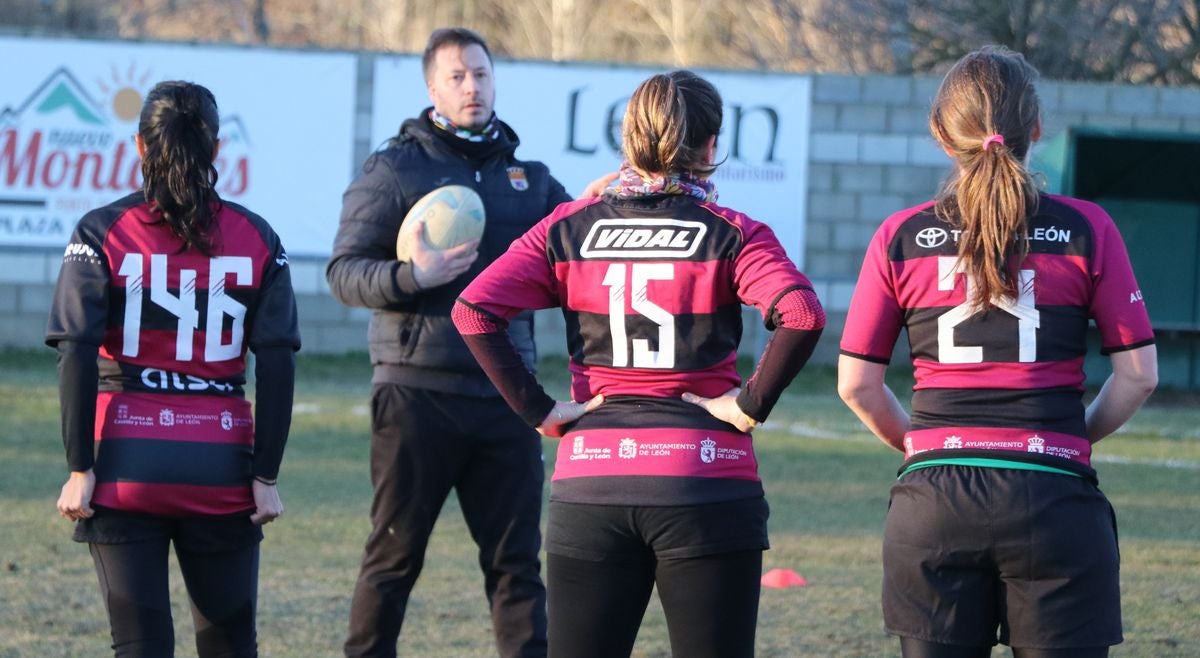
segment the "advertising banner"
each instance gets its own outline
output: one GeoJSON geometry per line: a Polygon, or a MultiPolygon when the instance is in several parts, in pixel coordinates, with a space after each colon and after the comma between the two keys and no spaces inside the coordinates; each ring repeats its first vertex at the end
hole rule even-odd
{"type": "MultiPolygon", "coordinates": [[[[718,157],[725,160],[714,177],[721,203],[771,225],[792,258],[800,264],[804,250],[811,79],[804,76],[698,71],[718,88],[724,100],[724,124],[718,140],[718,157]]],[[[497,116],[512,126],[520,137],[519,158],[544,161],[572,195],[580,193],[588,182],[619,166],[621,126],[626,103],[636,86],[652,73],[665,69],[613,67],[589,65],[496,61],[497,116]]],[[[396,133],[403,120],[415,116],[429,104],[418,56],[378,57],[375,74],[372,136],[377,146],[396,133]]]]}
{"type": "Polygon", "coordinates": [[[140,165],[133,140],[143,99],[156,82],[175,79],[197,82],[212,90],[221,112],[218,194],[265,217],[281,236],[291,254],[328,255],[337,225],[341,196],[352,174],[355,67],[354,55],[188,45],[16,38],[0,38],[0,199],[0,245],[65,246],[78,217],[140,188],[140,165]]]}

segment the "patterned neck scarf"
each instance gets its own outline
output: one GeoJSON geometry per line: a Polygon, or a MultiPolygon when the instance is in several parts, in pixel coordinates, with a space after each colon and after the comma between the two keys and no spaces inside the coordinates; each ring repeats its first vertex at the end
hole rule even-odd
{"type": "Polygon", "coordinates": [[[611,192],[619,198],[627,198],[660,194],[692,196],[703,201],[712,202],[716,200],[717,196],[715,185],[711,180],[696,177],[688,172],[673,172],[668,175],[658,175],[648,178],[644,177],[625,159],[620,166],[618,186],[611,192]]]}
{"type": "Polygon", "coordinates": [[[444,116],[438,113],[435,109],[430,109],[428,116],[434,126],[458,138],[471,142],[482,143],[496,141],[500,136],[500,128],[494,112],[488,122],[482,129],[474,130],[458,126],[444,116]]]}

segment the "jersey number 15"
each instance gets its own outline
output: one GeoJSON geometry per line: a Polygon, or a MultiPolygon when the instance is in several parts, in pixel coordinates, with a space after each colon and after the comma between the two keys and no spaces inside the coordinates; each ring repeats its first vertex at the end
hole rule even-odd
{"type": "Polygon", "coordinates": [[[647,299],[648,281],[653,280],[673,280],[675,275],[674,265],[666,263],[637,263],[630,265],[622,263],[612,263],[607,269],[601,284],[609,289],[609,315],[614,367],[630,367],[629,343],[633,344],[632,366],[638,368],[668,369],[675,366],[675,322],[672,314],[647,299]],[[658,325],[658,351],[651,350],[649,340],[641,338],[627,339],[625,319],[627,291],[629,306],[636,312],[658,325]],[[627,273],[632,270],[631,287],[626,287],[627,273]]]}

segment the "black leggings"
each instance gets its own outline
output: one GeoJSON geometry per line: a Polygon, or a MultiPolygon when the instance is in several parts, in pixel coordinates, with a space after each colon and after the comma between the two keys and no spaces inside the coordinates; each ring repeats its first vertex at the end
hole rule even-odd
{"type": "MultiPolygon", "coordinates": [[[[986,658],[992,654],[991,647],[973,647],[935,643],[912,638],[901,638],[902,654],[904,658],[986,658]]],[[[1109,651],[1108,647],[1071,648],[1061,649],[1035,649],[1014,647],[1012,651],[1015,658],[1107,658],[1109,651]]]]}
{"type": "MultiPolygon", "coordinates": [[[[168,573],[169,538],[158,538],[129,543],[89,545],[109,616],[115,657],[160,657],[174,656],[175,641],[169,596],[168,573]]],[[[239,549],[221,552],[195,552],[176,546],[176,554],[188,592],[196,634],[197,655],[201,658],[234,657],[252,657],[257,655],[255,621],[259,544],[254,542],[239,549]]]]}
{"type": "Polygon", "coordinates": [[[733,658],[753,656],[763,552],[757,549],[690,558],[656,560],[652,554],[626,560],[598,562],[548,554],[547,570],[549,633],[549,655],[553,658],[611,658],[630,655],[653,587],[657,584],[668,627],[673,656],[733,658]]]}

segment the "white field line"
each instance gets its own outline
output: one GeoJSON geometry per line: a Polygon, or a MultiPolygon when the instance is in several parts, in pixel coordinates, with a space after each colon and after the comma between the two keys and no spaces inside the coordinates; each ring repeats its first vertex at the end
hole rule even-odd
{"type": "Polygon", "coordinates": [[[1110,455],[1092,455],[1092,461],[1095,462],[1128,465],[1156,466],[1166,468],[1192,470],[1200,470],[1200,462],[1176,459],[1142,459],[1110,455]]]}
{"type": "MultiPolygon", "coordinates": [[[[293,415],[313,415],[322,413],[323,409],[322,406],[316,403],[296,403],[293,407],[293,415]]],[[[369,415],[369,409],[367,405],[356,405],[350,408],[351,415],[362,417],[369,415]]]]}
{"type": "Polygon", "coordinates": [[[859,440],[863,438],[862,434],[839,432],[815,427],[802,423],[791,423],[786,430],[791,435],[809,438],[813,438],[831,440],[859,440]]]}

